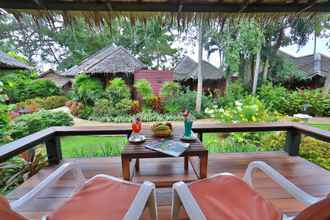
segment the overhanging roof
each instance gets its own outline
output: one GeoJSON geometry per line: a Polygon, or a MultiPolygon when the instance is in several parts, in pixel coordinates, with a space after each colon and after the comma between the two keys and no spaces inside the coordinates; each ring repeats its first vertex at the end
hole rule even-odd
{"type": "Polygon", "coordinates": [[[257,0],[251,1],[247,0],[243,1],[239,0],[183,0],[179,1],[167,0],[118,0],[114,1],[106,0],[88,0],[86,1],[76,0],[0,0],[0,8],[9,9],[20,10],[71,11],[97,11],[138,12],[208,12],[247,13],[255,13],[259,12],[263,13],[288,12],[286,13],[309,12],[330,12],[330,3],[326,0],[317,1],[313,0],[257,0]]]}

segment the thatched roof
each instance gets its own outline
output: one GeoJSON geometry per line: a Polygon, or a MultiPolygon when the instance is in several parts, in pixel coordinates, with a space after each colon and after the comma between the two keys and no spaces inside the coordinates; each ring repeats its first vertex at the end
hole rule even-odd
{"type": "Polygon", "coordinates": [[[26,64],[19,61],[12,57],[1,51],[0,52],[0,69],[29,69],[29,70],[33,69],[33,68],[26,64]]]}
{"type": "MultiPolygon", "coordinates": [[[[194,60],[187,56],[186,55],[176,67],[175,66],[174,73],[174,79],[178,81],[182,81],[190,79],[197,79],[198,67],[198,63],[194,61],[194,60]]],[[[208,62],[204,61],[202,61],[202,75],[204,80],[209,80],[209,79],[213,80],[220,79],[224,77],[224,72],[214,66],[208,62]]]]}
{"type": "Polygon", "coordinates": [[[71,83],[72,83],[73,77],[67,77],[60,75],[61,74],[51,69],[39,75],[40,78],[47,79],[53,82],[57,87],[62,88],[67,85],[71,83]]]}
{"type": "Polygon", "coordinates": [[[94,74],[121,73],[132,73],[138,70],[146,67],[142,62],[133,56],[125,49],[121,47],[108,46],[98,51],[92,55],[83,60],[79,65],[74,66],[61,75],[68,76],[74,76],[80,73],[94,74]]]}
{"type": "Polygon", "coordinates": [[[17,17],[22,14],[31,14],[37,17],[43,17],[52,20],[53,14],[61,15],[67,23],[77,17],[84,17],[88,23],[102,24],[104,22],[111,22],[112,18],[127,16],[133,21],[139,19],[144,20],[150,17],[155,17],[166,16],[174,18],[175,21],[182,20],[188,21],[195,18],[212,19],[217,19],[229,16],[252,17],[259,17],[264,20],[265,16],[278,17],[293,15],[309,15],[315,12],[330,12],[330,4],[325,0],[317,0],[311,1],[305,0],[301,1],[291,0],[263,0],[253,1],[231,0],[183,0],[179,1],[161,0],[118,0],[114,1],[106,0],[53,0],[49,1],[39,0],[1,0],[0,7],[13,14],[17,17]]]}
{"type": "Polygon", "coordinates": [[[326,77],[328,74],[330,70],[330,57],[327,56],[323,54],[318,54],[317,53],[315,58],[313,54],[297,57],[293,56],[281,50],[280,49],[279,54],[279,55],[288,59],[292,62],[297,65],[297,66],[305,75],[304,74],[304,79],[310,79],[314,77],[315,76],[326,77]]]}

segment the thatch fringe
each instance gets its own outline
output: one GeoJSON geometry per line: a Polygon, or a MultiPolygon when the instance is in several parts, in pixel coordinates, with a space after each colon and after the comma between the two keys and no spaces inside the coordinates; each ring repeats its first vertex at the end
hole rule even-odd
{"type": "Polygon", "coordinates": [[[189,12],[131,12],[109,11],[59,11],[37,10],[7,10],[7,12],[14,15],[19,20],[22,15],[31,15],[37,19],[35,20],[41,19],[45,20],[53,24],[55,16],[62,16],[65,25],[70,25],[78,19],[83,18],[88,25],[92,27],[99,27],[105,24],[111,25],[112,21],[118,18],[122,18],[124,17],[130,20],[133,26],[138,21],[144,23],[149,19],[153,18],[156,19],[165,19],[169,24],[176,25],[179,27],[185,27],[189,24],[196,24],[202,20],[207,23],[212,23],[220,21],[227,18],[252,19],[263,24],[278,21],[290,17],[312,17],[317,14],[314,12],[309,12],[305,10],[295,13],[279,12],[273,13],[261,12],[257,13],[233,12],[232,13],[228,12],[224,13],[212,12],[195,13],[189,12]]]}

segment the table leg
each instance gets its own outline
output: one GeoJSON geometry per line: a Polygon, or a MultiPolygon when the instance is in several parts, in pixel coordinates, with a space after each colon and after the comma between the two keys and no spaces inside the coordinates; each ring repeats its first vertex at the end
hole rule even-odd
{"type": "Polygon", "coordinates": [[[140,170],[140,162],[139,158],[136,158],[135,167],[135,169],[138,173],[140,170]]]}
{"type": "Polygon", "coordinates": [[[208,161],[208,154],[206,153],[204,154],[200,156],[199,155],[200,163],[200,170],[199,168],[200,173],[199,177],[202,179],[207,177],[207,173],[208,161]]]}
{"type": "Polygon", "coordinates": [[[188,171],[189,165],[189,156],[184,156],[184,170],[187,171],[188,171]]]}
{"type": "Polygon", "coordinates": [[[122,159],[122,171],[123,179],[129,181],[130,179],[130,160],[128,158],[124,157],[120,158],[122,159]]]}

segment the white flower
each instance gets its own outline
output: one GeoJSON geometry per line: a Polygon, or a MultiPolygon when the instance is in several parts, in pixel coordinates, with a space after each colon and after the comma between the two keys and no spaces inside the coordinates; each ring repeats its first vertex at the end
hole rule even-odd
{"type": "Polygon", "coordinates": [[[238,106],[242,106],[243,104],[239,101],[235,101],[235,105],[238,106]]]}
{"type": "Polygon", "coordinates": [[[220,108],[219,111],[220,112],[222,113],[226,111],[222,108],[220,108]]]}

